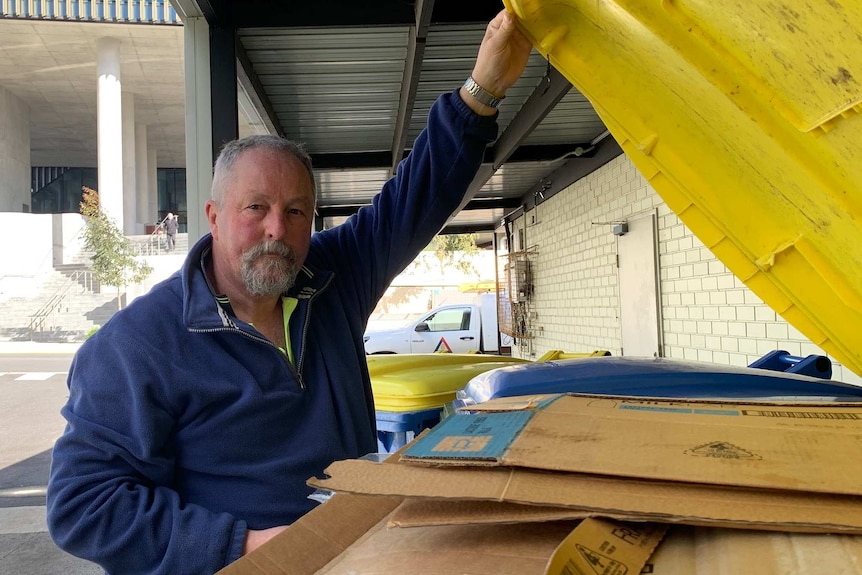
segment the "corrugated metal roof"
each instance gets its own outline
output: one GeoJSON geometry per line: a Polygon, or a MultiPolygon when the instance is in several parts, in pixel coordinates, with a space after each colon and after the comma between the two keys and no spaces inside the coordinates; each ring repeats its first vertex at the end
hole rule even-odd
{"type": "MultiPolygon", "coordinates": [[[[318,167],[319,210],[328,226],[345,218],[345,207],[368,204],[384,183],[393,162],[393,147],[400,158],[398,131],[399,106],[407,99],[405,80],[410,77],[411,21],[402,25],[312,26],[272,26],[238,29],[238,38],[275,118],[275,123],[287,137],[305,142],[318,167]]],[[[552,86],[546,62],[535,50],[521,79],[508,91],[499,111],[500,139],[488,152],[488,163],[499,157],[512,158],[494,169],[489,164],[483,174],[487,181],[477,181],[474,198],[499,202],[462,211],[451,223],[455,226],[493,229],[505,215],[529,199],[530,190],[567,162],[579,160],[573,154],[576,146],[588,144],[606,129],[587,100],[564,80],[552,86]],[[543,101],[543,91],[550,89],[564,94],[554,105],[543,101]]],[[[419,75],[407,121],[405,149],[409,149],[425,124],[430,107],[440,94],[458,88],[470,73],[487,24],[483,21],[462,22],[452,21],[455,8],[446,4],[444,14],[438,0],[424,43],[416,47],[421,59],[415,70],[419,75]]],[[[369,23],[387,20],[370,13],[363,15],[369,23]]],[[[233,2],[233,11],[242,10],[242,4],[233,2]]],[[[373,3],[365,9],[374,11],[373,3]]]]}
{"type": "Polygon", "coordinates": [[[240,32],[240,38],[261,83],[266,91],[286,136],[304,142],[310,153],[340,153],[390,149],[398,105],[407,45],[407,27],[336,30],[332,29],[298,29],[292,30],[258,29],[240,32]]]}

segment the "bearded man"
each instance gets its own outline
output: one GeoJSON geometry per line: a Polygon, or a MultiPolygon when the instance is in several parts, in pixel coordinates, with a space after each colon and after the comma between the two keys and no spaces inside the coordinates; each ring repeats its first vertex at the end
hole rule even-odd
{"type": "Polygon", "coordinates": [[[309,157],[298,144],[273,136],[256,136],[227,144],[216,161],[211,198],[204,207],[211,231],[193,246],[181,270],[118,313],[78,350],[69,372],[70,398],[63,411],[68,427],[55,446],[47,499],[49,532],[61,549],[98,563],[110,574],[211,574],[265,542],[316,505],[305,482],[335,460],[359,457],[377,450],[374,406],[362,339],[368,318],[393,279],[415,258],[457,209],[481,162],[486,145],[496,138],[496,104],[524,70],[531,46],[503,11],[489,25],[470,78],[464,86],[440,97],[430,111],[428,124],[397,171],[372,202],[341,225],[312,234],[315,205],[315,182],[309,157]]]}

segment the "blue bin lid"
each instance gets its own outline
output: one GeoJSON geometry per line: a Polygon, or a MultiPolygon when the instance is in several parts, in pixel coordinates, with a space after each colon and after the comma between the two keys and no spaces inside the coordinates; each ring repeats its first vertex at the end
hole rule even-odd
{"type": "Polygon", "coordinates": [[[466,403],[480,403],[494,398],[524,395],[562,393],[587,393],[669,398],[762,399],[783,400],[862,401],[862,387],[805,376],[752,368],[728,366],[664,358],[599,357],[520,364],[500,368],[475,376],[458,395],[466,403]]]}

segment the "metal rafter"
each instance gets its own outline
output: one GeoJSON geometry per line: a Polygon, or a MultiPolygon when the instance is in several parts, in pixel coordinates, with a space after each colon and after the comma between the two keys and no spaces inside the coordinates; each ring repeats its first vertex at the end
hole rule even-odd
{"type": "Polygon", "coordinates": [[[529,210],[563,190],[576,181],[592,173],[623,153],[622,149],[612,137],[608,136],[596,143],[594,149],[589,156],[574,157],[557,169],[545,176],[517,201],[522,208],[507,214],[507,218],[517,217],[521,211],[529,210]]]}
{"type": "Polygon", "coordinates": [[[410,27],[409,32],[408,50],[403,75],[401,92],[391,150],[391,160],[390,175],[394,175],[398,164],[402,159],[415,102],[415,98],[419,82],[426,44],[427,37],[434,5],[434,0],[417,0],[415,8],[416,23],[410,27]]]}
{"type": "Polygon", "coordinates": [[[483,164],[468,188],[467,193],[459,209],[463,209],[472,198],[487,182],[498,168],[505,163],[524,140],[547,115],[572,87],[570,82],[552,67],[547,76],[543,78],[525,103],[493,146],[491,150],[492,164],[483,164]]]}
{"type": "MultiPolygon", "coordinates": [[[[229,24],[237,28],[280,27],[320,27],[343,26],[369,27],[374,26],[398,26],[413,25],[420,11],[414,8],[414,0],[374,0],[373,5],[353,0],[328,0],[324,2],[287,2],[283,0],[198,0],[197,4],[211,26],[229,24]]],[[[500,0],[436,0],[437,7],[431,21],[439,23],[489,22],[502,7],[500,0]]],[[[175,0],[181,3],[190,0],[175,0]]]]}
{"type": "Polygon", "coordinates": [[[236,46],[237,72],[237,79],[247,94],[270,133],[284,135],[284,131],[264,88],[258,77],[253,65],[241,41],[237,41],[236,46]]]}
{"type": "Polygon", "coordinates": [[[212,107],[212,145],[213,159],[217,157],[224,144],[238,137],[237,70],[236,47],[238,43],[236,29],[228,26],[214,26],[210,25],[210,88],[212,107]]]}
{"type": "MultiPolygon", "coordinates": [[[[465,206],[464,210],[515,209],[521,206],[521,200],[518,198],[490,198],[488,199],[477,199],[470,202],[465,206]]],[[[341,204],[343,205],[321,206],[318,207],[317,212],[320,217],[340,217],[352,215],[367,204],[341,204]]]]}

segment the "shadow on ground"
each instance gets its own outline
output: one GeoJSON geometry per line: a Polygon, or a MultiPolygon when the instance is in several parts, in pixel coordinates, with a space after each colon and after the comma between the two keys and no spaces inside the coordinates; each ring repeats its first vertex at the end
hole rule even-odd
{"type": "Polygon", "coordinates": [[[0,508],[10,507],[37,506],[45,505],[45,498],[44,489],[48,482],[51,460],[51,450],[49,449],[0,470],[0,508]],[[20,494],[15,493],[20,490],[20,494]]]}

